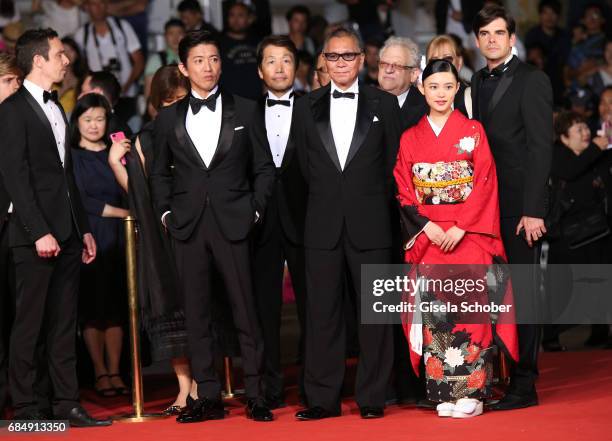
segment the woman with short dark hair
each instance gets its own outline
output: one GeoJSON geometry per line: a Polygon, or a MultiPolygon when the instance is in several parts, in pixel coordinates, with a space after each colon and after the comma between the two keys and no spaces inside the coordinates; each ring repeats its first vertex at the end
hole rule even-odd
{"type": "Polygon", "coordinates": [[[82,266],[79,305],[79,313],[85,343],[92,360],[95,374],[95,389],[98,394],[105,397],[129,393],[119,374],[119,367],[123,336],[123,326],[127,309],[123,231],[122,219],[129,214],[124,202],[124,192],[117,183],[108,162],[109,149],[107,123],[111,111],[107,100],[100,94],[87,94],[77,101],[71,117],[70,138],[75,178],[94,238],[98,246],[98,255],[93,264],[82,266]]]}
{"type": "MultiPolygon", "coordinates": [[[[550,176],[552,191],[551,212],[555,213],[552,229],[548,236],[549,245],[547,279],[547,291],[554,295],[550,299],[553,319],[564,310],[570,295],[566,288],[571,285],[571,264],[601,264],[610,262],[610,230],[608,222],[607,186],[609,182],[609,160],[606,153],[608,139],[598,136],[593,139],[585,119],[576,112],[566,111],[556,116],[554,127],[557,140],[554,149],[550,176]]],[[[567,325],[553,325],[544,327],[543,348],[548,351],[562,351],[566,348],[559,343],[559,334],[566,329],[567,325]]],[[[605,343],[608,335],[608,325],[594,325],[587,344],[594,346],[605,343]]]]}

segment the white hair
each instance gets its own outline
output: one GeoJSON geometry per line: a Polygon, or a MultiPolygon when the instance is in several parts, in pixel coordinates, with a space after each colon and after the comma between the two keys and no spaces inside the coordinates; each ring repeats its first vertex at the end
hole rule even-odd
{"type": "Polygon", "coordinates": [[[387,39],[384,43],[383,47],[379,51],[379,57],[381,58],[385,50],[391,47],[398,46],[403,48],[408,56],[412,61],[409,64],[418,66],[420,57],[418,46],[409,38],[392,36],[387,39]]]}

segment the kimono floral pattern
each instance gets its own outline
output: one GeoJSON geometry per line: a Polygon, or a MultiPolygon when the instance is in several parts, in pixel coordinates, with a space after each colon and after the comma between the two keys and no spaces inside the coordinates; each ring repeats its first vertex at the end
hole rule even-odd
{"type": "Polygon", "coordinates": [[[426,313],[423,317],[423,347],[427,394],[430,400],[440,402],[453,402],[460,398],[471,398],[482,399],[489,396],[492,375],[491,368],[491,348],[481,348],[477,343],[473,342],[470,334],[462,330],[452,332],[454,325],[448,322],[449,317],[442,318],[426,313]]]}
{"type": "MultiPolygon", "coordinates": [[[[475,341],[472,335],[461,327],[455,328],[456,313],[437,313],[425,312],[423,316],[423,359],[425,367],[426,386],[428,399],[439,402],[453,402],[461,398],[467,398],[484,399],[490,395],[490,388],[492,381],[492,352],[490,347],[485,348],[475,341]]],[[[438,295],[434,292],[422,292],[424,302],[435,302],[438,295]]]]}
{"type": "Polygon", "coordinates": [[[477,132],[474,135],[461,138],[457,144],[453,146],[457,148],[457,154],[465,154],[463,153],[471,154],[476,147],[479,143],[480,136],[477,132]]]}
{"type": "Polygon", "coordinates": [[[473,186],[473,166],[471,162],[467,160],[459,160],[457,161],[447,162],[425,163],[421,162],[413,164],[413,182],[415,186],[415,191],[417,199],[420,204],[454,204],[464,202],[471,193],[473,186]]]}

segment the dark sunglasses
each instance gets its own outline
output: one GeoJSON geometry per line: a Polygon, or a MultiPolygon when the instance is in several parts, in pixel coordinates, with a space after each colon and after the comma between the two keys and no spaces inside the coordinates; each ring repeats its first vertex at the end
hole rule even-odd
{"type": "Polygon", "coordinates": [[[339,60],[340,56],[344,61],[353,61],[355,60],[357,56],[361,55],[361,52],[354,52],[338,53],[332,52],[330,53],[325,53],[323,54],[326,60],[334,62],[339,60]]]}

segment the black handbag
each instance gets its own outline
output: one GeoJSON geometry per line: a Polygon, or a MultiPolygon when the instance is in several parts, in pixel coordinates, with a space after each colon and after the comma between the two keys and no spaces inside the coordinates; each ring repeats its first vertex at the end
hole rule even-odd
{"type": "Polygon", "coordinates": [[[564,218],[561,223],[562,236],[568,245],[569,249],[576,249],[596,241],[610,234],[610,228],[607,217],[605,202],[568,217],[564,218]]]}
{"type": "Polygon", "coordinates": [[[549,241],[556,240],[561,237],[561,222],[564,215],[570,208],[574,202],[568,199],[564,192],[565,182],[560,180],[556,181],[549,179],[547,190],[548,190],[546,202],[548,206],[547,212],[544,221],[547,232],[546,233],[546,239],[549,241]]]}

